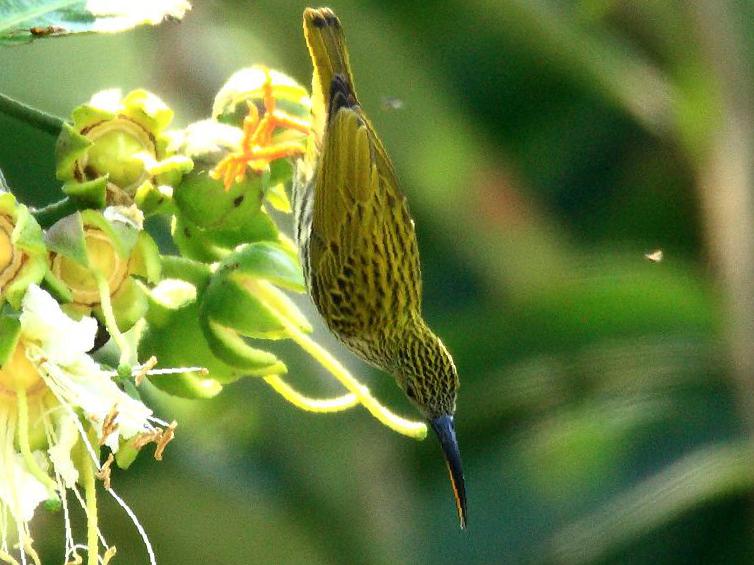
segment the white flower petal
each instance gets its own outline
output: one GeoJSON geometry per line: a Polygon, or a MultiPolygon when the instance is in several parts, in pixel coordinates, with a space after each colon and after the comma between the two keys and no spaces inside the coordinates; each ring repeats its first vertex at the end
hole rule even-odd
{"type": "MultiPolygon", "coordinates": [[[[111,222],[119,222],[130,226],[138,230],[143,230],[144,214],[135,204],[130,206],[110,206],[105,209],[103,213],[104,218],[111,222]]],[[[149,155],[140,153],[139,156],[146,155],[150,157],[149,155]]]]}
{"type": "Polygon", "coordinates": [[[28,522],[32,519],[37,506],[48,498],[47,488],[27,470],[21,455],[14,451],[10,462],[2,461],[8,466],[4,468],[3,481],[0,481],[0,499],[8,508],[16,521],[28,522]],[[6,472],[9,467],[11,472],[6,472]]]}
{"type": "Polygon", "coordinates": [[[99,91],[91,97],[89,104],[97,108],[114,113],[120,112],[123,108],[121,101],[122,99],[122,91],[116,88],[99,91]]]}
{"type": "Polygon", "coordinates": [[[152,412],[146,405],[124,393],[97,364],[87,357],[89,363],[82,362],[77,365],[74,372],[71,367],[65,368],[48,363],[44,364],[42,372],[46,379],[50,379],[54,389],[62,396],[62,400],[75,409],[80,409],[96,431],[98,438],[102,439],[102,425],[114,406],[119,414],[115,420],[117,427],[107,438],[106,445],[116,452],[120,438],[129,439],[139,433],[151,430],[148,419],[152,412]]]}
{"type": "Polygon", "coordinates": [[[71,458],[71,451],[77,442],[79,437],[78,430],[71,418],[67,412],[62,414],[58,419],[56,428],[57,434],[57,442],[48,449],[48,454],[56,472],[62,477],[64,484],[67,488],[73,488],[78,479],[79,474],[71,458]]]}
{"type": "Polygon", "coordinates": [[[36,285],[30,285],[22,303],[23,311],[20,318],[24,339],[38,343],[43,350],[46,358],[57,363],[64,365],[72,362],[93,347],[97,327],[96,322],[93,318],[85,317],[78,321],[73,320],[64,313],[57,302],[45,291],[36,285]]]}

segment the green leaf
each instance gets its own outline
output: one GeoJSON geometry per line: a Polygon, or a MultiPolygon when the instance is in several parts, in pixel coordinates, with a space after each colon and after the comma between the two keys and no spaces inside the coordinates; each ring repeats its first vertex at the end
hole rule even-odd
{"type": "Polygon", "coordinates": [[[291,204],[286,191],[286,185],[290,182],[293,175],[293,165],[290,159],[277,159],[270,164],[270,170],[271,174],[265,194],[265,199],[276,209],[284,213],[288,214],[292,212],[291,204]]]}
{"type": "Polygon", "coordinates": [[[88,32],[109,33],[124,31],[143,24],[157,25],[165,19],[181,19],[191,5],[185,0],[173,0],[157,3],[104,2],[98,7],[85,0],[4,0],[0,5],[0,45],[27,42],[36,38],[88,32]]]}
{"type": "Polygon", "coordinates": [[[36,220],[24,205],[17,208],[15,226],[13,232],[13,241],[14,245],[30,254],[46,254],[47,250],[44,243],[43,233],[41,228],[36,220]]]}
{"type": "Polygon", "coordinates": [[[292,207],[285,188],[285,184],[281,183],[271,185],[265,194],[265,197],[272,207],[284,213],[288,214],[292,212],[292,207]]]}
{"type": "Polygon", "coordinates": [[[751,464],[753,454],[751,446],[744,443],[707,445],[685,455],[665,468],[617,496],[595,512],[591,513],[561,529],[548,543],[545,562],[562,563],[588,563],[608,561],[610,555],[642,536],[659,529],[695,509],[727,497],[749,493],[754,485],[754,469],[751,464]]]}

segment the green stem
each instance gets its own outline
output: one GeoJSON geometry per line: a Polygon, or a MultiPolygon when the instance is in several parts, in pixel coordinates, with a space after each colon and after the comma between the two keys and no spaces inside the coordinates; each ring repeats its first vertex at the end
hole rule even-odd
{"type": "Polygon", "coordinates": [[[41,111],[0,93],[0,114],[4,114],[17,119],[41,131],[56,136],[60,133],[64,123],[63,119],[41,111]]]}
{"type": "Polygon", "coordinates": [[[95,278],[100,296],[100,303],[103,315],[104,315],[106,328],[115,342],[120,352],[119,364],[122,365],[128,362],[131,357],[129,344],[125,337],[119,329],[112,306],[110,292],[110,288],[107,279],[96,268],[93,273],[95,278]]]}
{"type": "Polygon", "coordinates": [[[303,332],[295,325],[282,316],[276,315],[288,332],[291,339],[295,342],[306,352],[321,364],[331,374],[379,421],[387,427],[397,432],[412,438],[421,440],[427,436],[427,428],[424,423],[412,421],[398,416],[382,405],[372,396],[368,388],[353,377],[345,367],[327,351],[303,332]]]}
{"type": "Polygon", "coordinates": [[[18,443],[23,459],[31,473],[48,488],[51,497],[57,498],[57,485],[39,466],[33,456],[29,440],[29,426],[28,403],[26,391],[22,386],[18,386],[17,390],[18,438],[18,443]]]}
{"type": "Polygon", "coordinates": [[[96,484],[92,462],[86,459],[81,470],[82,478],[84,483],[87,521],[87,565],[98,565],[99,560],[98,555],[99,548],[98,543],[98,520],[96,494],[96,484]]]}
{"type": "Polygon", "coordinates": [[[271,375],[263,378],[275,391],[292,404],[300,409],[311,412],[320,413],[330,413],[342,411],[351,408],[359,403],[359,399],[355,394],[351,393],[337,397],[318,399],[308,397],[300,393],[283,380],[279,375],[271,375]]]}
{"type": "Polygon", "coordinates": [[[78,209],[72,200],[68,197],[65,197],[58,201],[41,208],[33,210],[32,213],[42,228],[48,228],[60,219],[71,214],[75,213],[78,209]]]}

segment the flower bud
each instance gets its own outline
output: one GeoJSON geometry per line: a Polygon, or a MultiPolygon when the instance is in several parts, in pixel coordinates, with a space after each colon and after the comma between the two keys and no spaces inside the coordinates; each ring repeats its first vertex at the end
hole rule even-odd
{"type": "Polygon", "coordinates": [[[37,283],[42,279],[47,269],[46,262],[46,249],[41,228],[26,207],[17,203],[13,195],[7,192],[0,192],[0,304],[6,299],[17,309],[29,284],[37,283]]]}
{"type": "MultiPolygon", "coordinates": [[[[309,119],[311,110],[311,101],[307,90],[290,77],[278,71],[266,68],[260,64],[240,70],[233,74],[218,92],[214,100],[212,111],[212,117],[220,122],[240,127],[248,112],[248,104],[253,104],[257,107],[260,117],[264,117],[266,108],[264,103],[265,87],[269,79],[272,94],[274,98],[278,109],[294,117],[309,119]]],[[[300,137],[300,133],[288,130],[289,134],[296,134],[300,137]]],[[[275,141],[280,140],[276,136],[275,141]]]]}
{"type": "Polygon", "coordinates": [[[78,107],[72,112],[73,124],[65,124],[56,146],[57,178],[66,183],[64,189],[72,198],[78,194],[77,185],[99,181],[92,186],[106,190],[107,204],[131,205],[139,188],[147,183],[155,187],[175,184],[192,166],[190,159],[181,155],[176,155],[168,149],[169,138],[165,130],[172,120],[174,112],[156,96],[144,90],[135,90],[124,96],[117,90],[106,90],[95,94],[88,103],[78,107]]]}
{"type": "Polygon", "coordinates": [[[81,315],[93,312],[100,317],[104,291],[108,293],[118,326],[122,330],[127,329],[143,316],[147,307],[147,301],[141,288],[131,277],[137,276],[154,283],[159,277],[159,253],[156,245],[149,235],[141,229],[143,216],[136,206],[128,207],[111,207],[102,212],[88,210],[64,218],[50,228],[48,232],[48,243],[52,252],[50,256],[50,271],[69,303],[64,306],[67,311],[81,315]]]}

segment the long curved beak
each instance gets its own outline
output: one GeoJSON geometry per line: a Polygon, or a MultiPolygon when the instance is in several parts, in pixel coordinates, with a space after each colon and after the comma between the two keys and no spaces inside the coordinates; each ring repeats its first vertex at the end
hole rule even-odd
{"type": "Polygon", "coordinates": [[[465,529],[467,522],[467,514],[465,485],[461,458],[455,431],[453,416],[445,415],[430,420],[430,425],[435,432],[440,442],[448,469],[453,490],[461,529],[465,529]]]}

